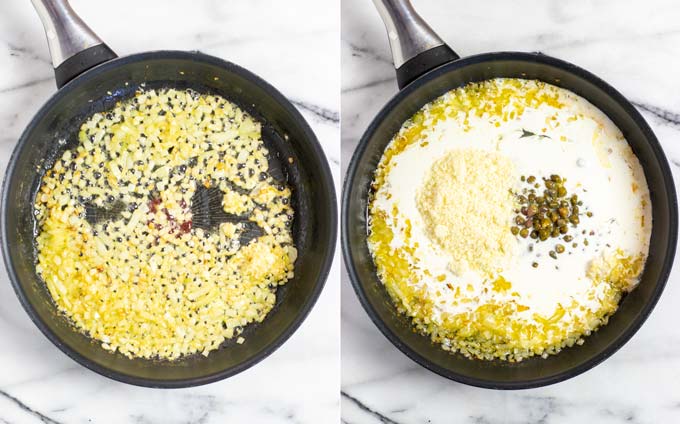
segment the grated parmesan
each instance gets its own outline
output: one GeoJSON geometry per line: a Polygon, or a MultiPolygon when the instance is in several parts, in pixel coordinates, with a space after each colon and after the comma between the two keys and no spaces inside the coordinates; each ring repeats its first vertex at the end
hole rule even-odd
{"type": "Polygon", "coordinates": [[[484,273],[497,269],[517,244],[509,230],[508,214],[512,213],[514,202],[511,190],[513,184],[514,166],[510,159],[498,153],[473,149],[457,149],[449,152],[432,165],[417,196],[417,205],[429,235],[452,259],[449,266],[452,272],[459,275],[471,270],[484,273]]]}

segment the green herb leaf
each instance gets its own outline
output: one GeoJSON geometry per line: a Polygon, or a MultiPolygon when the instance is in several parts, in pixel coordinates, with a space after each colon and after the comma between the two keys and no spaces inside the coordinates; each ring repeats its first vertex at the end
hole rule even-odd
{"type": "Polygon", "coordinates": [[[519,137],[522,138],[536,136],[536,134],[532,132],[525,129],[522,129],[522,135],[519,137]]]}
{"type": "Polygon", "coordinates": [[[525,130],[527,129],[522,129],[522,133],[520,136],[520,138],[534,137],[551,139],[551,137],[547,135],[541,134],[537,134],[531,131],[525,130]]]}

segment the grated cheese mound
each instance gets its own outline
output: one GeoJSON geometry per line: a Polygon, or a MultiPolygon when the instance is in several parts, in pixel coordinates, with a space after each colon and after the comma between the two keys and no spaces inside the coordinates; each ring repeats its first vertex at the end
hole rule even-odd
{"type": "Polygon", "coordinates": [[[262,140],[260,123],[223,97],[182,90],[141,90],[132,98],[103,113],[95,113],[81,125],[77,147],[66,151],[44,175],[34,206],[38,223],[37,249],[38,253],[37,269],[57,306],[79,329],[100,342],[105,349],[133,357],[172,359],[195,353],[209,354],[229,338],[243,344],[242,332],[246,325],[264,320],[276,302],[276,288],[292,278],[297,252],[293,244],[291,190],[268,175],[268,152],[262,140]],[[199,228],[198,222],[205,216],[194,216],[192,198],[202,186],[211,197],[220,196],[224,211],[238,216],[233,222],[224,222],[215,228],[199,228]],[[88,218],[88,210],[96,210],[96,219],[88,218]],[[253,226],[260,229],[253,238],[253,226]]]}
{"type": "Polygon", "coordinates": [[[513,184],[514,166],[510,159],[498,153],[473,149],[457,149],[451,151],[432,165],[418,194],[417,205],[429,235],[452,259],[448,267],[458,276],[470,270],[485,273],[498,267],[517,244],[509,229],[508,215],[512,213],[514,201],[510,190],[513,184]]]}

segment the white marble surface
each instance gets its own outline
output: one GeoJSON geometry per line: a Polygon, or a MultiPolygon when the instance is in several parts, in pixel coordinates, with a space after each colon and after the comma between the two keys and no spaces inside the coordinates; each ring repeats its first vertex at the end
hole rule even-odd
{"type": "MultiPolygon", "coordinates": [[[[680,302],[680,271],[676,266],[662,298],[646,324],[628,344],[603,364],[576,378],[550,387],[514,392],[493,391],[469,387],[446,380],[423,369],[395,349],[370,321],[356,299],[344,270],[342,278],[342,421],[348,424],[409,424],[413,423],[500,424],[627,423],[644,424],[680,422],[680,329],[676,307],[680,302]]],[[[678,186],[680,173],[680,84],[678,80],[680,65],[680,3],[674,0],[622,1],[612,0],[570,1],[494,0],[453,2],[445,0],[413,0],[414,4],[430,24],[461,56],[497,50],[541,51],[581,65],[608,81],[636,104],[655,131],[672,163],[678,186]]],[[[342,0],[342,164],[346,167],[357,141],[375,114],[397,90],[387,41],[382,24],[369,0],[342,0]]]]}
{"type": "MultiPolygon", "coordinates": [[[[13,293],[4,269],[0,270],[0,423],[140,423],[297,423],[313,424],[338,422],[339,399],[339,263],[337,259],[326,287],[312,312],[297,332],[277,351],[262,363],[228,380],[197,388],[176,390],[159,390],[139,388],[109,380],[85,369],[65,356],[45,338],[29,320],[13,293]]],[[[159,49],[199,50],[238,63],[266,79],[296,103],[317,134],[329,159],[335,179],[339,184],[339,3],[334,1],[297,0],[293,3],[273,0],[240,1],[118,0],[114,2],[72,0],[72,5],[98,34],[120,55],[159,49]]],[[[3,0],[0,15],[0,164],[2,173],[15,143],[23,129],[40,106],[55,90],[45,37],[41,25],[28,0],[3,0]]]]}

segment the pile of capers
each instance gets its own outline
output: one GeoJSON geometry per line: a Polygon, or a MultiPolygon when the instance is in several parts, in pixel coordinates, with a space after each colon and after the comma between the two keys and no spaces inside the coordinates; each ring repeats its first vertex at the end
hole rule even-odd
{"type": "MultiPolygon", "coordinates": [[[[515,210],[514,224],[511,228],[512,234],[523,238],[529,237],[537,241],[545,241],[551,238],[563,237],[563,241],[570,242],[573,238],[567,234],[571,228],[577,227],[580,223],[580,208],[583,204],[575,193],[570,196],[564,185],[566,179],[554,174],[547,178],[543,178],[543,189],[540,193],[541,185],[535,176],[521,176],[521,181],[529,186],[524,188],[521,193],[516,193],[519,209],[515,210]]],[[[563,245],[557,244],[554,253],[562,253],[566,250],[563,245]]],[[[592,216],[591,212],[587,212],[587,216],[592,216]]]]}

